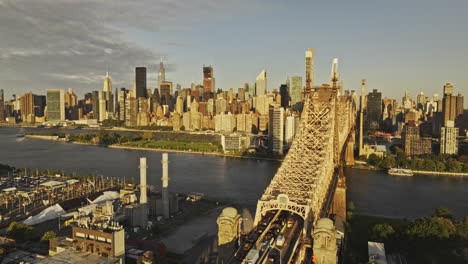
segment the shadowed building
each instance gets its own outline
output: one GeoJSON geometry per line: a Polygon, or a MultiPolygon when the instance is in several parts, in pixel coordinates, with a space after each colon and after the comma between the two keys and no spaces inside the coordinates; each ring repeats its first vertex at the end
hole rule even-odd
{"type": "Polygon", "coordinates": [[[64,121],[65,119],[65,108],[64,91],[62,90],[48,90],[47,93],[47,116],[49,121],[64,121]]]}
{"type": "Polygon", "coordinates": [[[136,90],[135,92],[136,98],[145,97],[146,99],[147,95],[147,79],[146,75],[147,71],[146,67],[136,67],[135,76],[135,86],[136,90]]]}

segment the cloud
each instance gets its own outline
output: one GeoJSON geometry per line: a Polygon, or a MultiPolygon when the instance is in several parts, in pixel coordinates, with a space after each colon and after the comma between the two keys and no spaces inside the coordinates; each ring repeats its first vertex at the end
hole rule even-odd
{"type": "MultiPolygon", "coordinates": [[[[20,94],[31,90],[38,93],[44,93],[46,89],[65,89],[73,86],[80,94],[101,88],[105,72],[109,69],[115,86],[131,88],[134,76],[134,67],[139,66],[148,66],[148,80],[154,80],[159,66],[159,58],[167,53],[155,47],[148,48],[141,44],[126,38],[126,31],[136,28],[157,35],[163,26],[167,28],[194,21],[207,15],[218,14],[217,10],[231,7],[230,1],[202,0],[176,1],[168,0],[142,1],[86,0],[82,1],[70,0],[0,0],[0,86],[9,94],[20,94]]],[[[174,71],[175,65],[168,65],[168,71],[174,71]]],[[[187,43],[173,42],[173,45],[187,45],[187,43]]]]}

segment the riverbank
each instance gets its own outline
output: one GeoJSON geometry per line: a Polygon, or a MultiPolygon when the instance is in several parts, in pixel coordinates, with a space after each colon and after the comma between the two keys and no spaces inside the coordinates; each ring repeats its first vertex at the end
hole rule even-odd
{"type": "Polygon", "coordinates": [[[45,140],[54,141],[65,142],[73,144],[83,145],[98,146],[116,149],[140,150],[149,151],[160,152],[181,153],[202,155],[217,156],[233,158],[237,158],[259,160],[282,161],[282,159],[271,158],[261,157],[243,156],[230,154],[226,153],[197,151],[185,150],[166,149],[160,148],[151,148],[128,146],[120,144],[104,145],[66,140],[57,136],[30,135],[25,135],[26,138],[45,140]]]}
{"type": "MultiPolygon", "coordinates": [[[[235,158],[252,159],[263,160],[278,161],[282,161],[282,159],[269,158],[261,157],[257,157],[241,156],[229,154],[214,152],[188,151],[190,150],[180,150],[151,148],[137,147],[121,145],[109,145],[108,148],[122,149],[137,150],[151,151],[158,152],[167,152],[180,153],[193,154],[206,155],[217,156],[235,158]]],[[[75,142],[71,142],[69,143],[73,143],[75,142]]]]}
{"type": "MultiPolygon", "coordinates": [[[[446,172],[432,171],[412,170],[413,174],[424,175],[444,176],[464,177],[468,177],[468,173],[462,173],[446,172]]],[[[363,170],[378,171],[387,172],[387,169],[378,168],[371,166],[354,165],[350,168],[363,170]]]]}

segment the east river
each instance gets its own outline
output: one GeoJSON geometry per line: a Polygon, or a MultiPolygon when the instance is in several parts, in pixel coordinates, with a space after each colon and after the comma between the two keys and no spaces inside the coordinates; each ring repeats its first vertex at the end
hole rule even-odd
{"type": "MultiPolygon", "coordinates": [[[[468,216],[468,178],[457,177],[417,175],[410,177],[392,176],[380,171],[361,170],[347,168],[345,172],[348,185],[347,193],[348,201],[352,201],[356,207],[356,213],[397,218],[409,218],[430,215],[436,207],[446,207],[452,210],[457,217],[468,216]]],[[[128,150],[41,140],[15,137],[19,128],[0,127],[0,163],[22,168],[41,169],[56,169],[83,174],[90,173],[107,176],[132,178],[139,181],[138,157],[145,156],[148,160],[148,182],[157,188],[161,187],[161,152],[128,150]]],[[[198,192],[203,193],[210,198],[239,203],[251,208],[255,208],[256,203],[279,167],[281,162],[263,160],[232,158],[197,154],[169,153],[169,171],[171,191],[183,193],[198,192]]]]}

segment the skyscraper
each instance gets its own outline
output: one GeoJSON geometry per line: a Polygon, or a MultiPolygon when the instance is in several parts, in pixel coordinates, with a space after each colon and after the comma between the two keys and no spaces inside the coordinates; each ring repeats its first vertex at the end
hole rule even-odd
{"type": "Polygon", "coordinates": [[[5,115],[4,98],[4,90],[2,89],[0,89],[0,121],[6,120],[5,119],[5,115]]]}
{"type": "Polygon", "coordinates": [[[136,98],[145,97],[146,99],[147,95],[147,85],[146,81],[147,81],[146,75],[147,71],[146,67],[136,67],[135,84],[136,91],[135,92],[136,98]]]}
{"type": "Polygon", "coordinates": [[[281,104],[281,108],[282,107],[286,108],[289,107],[290,98],[289,95],[289,89],[288,85],[284,84],[283,83],[280,87],[281,104]]]}
{"type": "Polygon", "coordinates": [[[65,120],[65,108],[64,91],[62,90],[47,90],[47,106],[48,120],[51,121],[61,121],[65,120]]]}
{"type": "Polygon", "coordinates": [[[269,142],[270,150],[279,154],[283,154],[284,134],[284,109],[281,107],[271,107],[269,110],[269,121],[268,126],[269,142]]]}
{"type": "Polygon", "coordinates": [[[203,69],[203,85],[205,89],[205,92],[213,92],[215,91],[214,80],[214,73],[213,68],[210,64],[210,66],[204,66],[203,69]]]}
{"type": "Polygon", "coordinates": [[[104,80],[104,82],[103,91],[105,92],[112,93],[112,81],[110,77],[108,71],[104,80]]]}
{"type": "Polygon", "coordinates": [[[262,70],[259,74],[256,79],[255,88],[255,95],[262,95],[266,94],[267,90],[267,74],[266,70],[262,70]]]}
{"type": "Polygon", "coordinates": [[[309,89],[313,87],[314,79],[314,52],[312,48],[309,48],[305,53],[306,62],[305,67],[305,84],[307,89],[309,89]]]}
{"type": "Polygon", "coordinates": [[[443,111],[444,115],[443,126],[446,126],[448,121],[455,121],[457,114],[457,97],[453,95],[454,86],[450,83],[446,83],[443,89],[444,93],[443,100],[443,111]]]}
{"type": "Polygon", "coordinates": [[[165,70],[164,65],[162,60],[161,59],[160,66],[158,74],[157,88],[161,88],[160,87],[163,82],[165,82],[165,70]]]}
{"type": "Polygon", "coordinates": [[[457,137],[459,132],[458,128],[454,127],[454,121],[448,121],[445,126],[441,128],[440,147],[440,153],[443,154],[458,154],[458,146],[457,137]]]}
{"type": "Polygon", "coordinates": [[[374,88],[372,92],[368,94],[367,98],[366,117],[366,127],[367,131],[370,130],[377,130],[380,128],[380,124],[382,120],[382,96],[381,92],[379,92],[375,89],[374,88]]]}
{"type": "Polygon", "coordinates": [[[291,99],[291,106],[294,108],[292,109],[298,110],[299,104],[301,103],[302,99],[302,77],[300,76],[295,76],[291,77],[291,85],[290,89],[291,99]]]}

